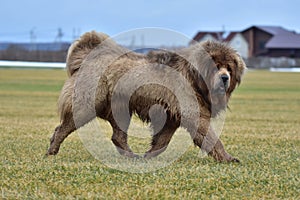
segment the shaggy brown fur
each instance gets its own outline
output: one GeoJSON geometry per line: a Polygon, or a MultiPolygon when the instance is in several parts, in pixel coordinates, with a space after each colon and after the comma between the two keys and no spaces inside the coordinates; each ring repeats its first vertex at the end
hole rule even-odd
{"type": "Polygon", "coordinates": [[[112,141],[121,154],[131,157],[136,157],[127,143],[127,130],[130,122],[130,118],[133,113],[137,114],[142,121],[151,122],[154,132],[150,150],[146,152],[145,157],[149,158],[157,155],[166,149],[174,133],[179,126],[186,128],[189,132],[195,144],[219,161],[239,161],[225,151],[223,145],[210,126],[210,120],[226,108],[229,99],[232,92],[241,81],[242,75],[246,67],[240,56],[232,49],[225,44],[216,42],[206,42],[197,44],[177,52],[161,51],[153,51],[146,55],[135,53],[118,45],[103,33],[90,32],[84,34],[79,40],[73,43],[69,50],[67,60],[67,70],[69,78],[63,88],[57,104],[61,119],[61,124],[56,128],[51,140],[47,155],[54,155],[58,153],[61,143],[71,133],[96,117],[109,121],[113,129],[112,141]],[[199,113],[193,110],[201,109],[199,113]]]}

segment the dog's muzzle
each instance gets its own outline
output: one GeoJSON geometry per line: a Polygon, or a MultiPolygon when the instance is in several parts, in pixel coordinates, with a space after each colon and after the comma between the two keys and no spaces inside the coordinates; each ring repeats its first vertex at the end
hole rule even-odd
{"type": "Polygon", "coordinates": [[[224,95],[229,86],[229,81],[230,77],[228,75],[224,74],[223,74],[219,76],[218,76],[217,80],[216,80],[214,88],[213,93],[219,95],[224,95]]]}

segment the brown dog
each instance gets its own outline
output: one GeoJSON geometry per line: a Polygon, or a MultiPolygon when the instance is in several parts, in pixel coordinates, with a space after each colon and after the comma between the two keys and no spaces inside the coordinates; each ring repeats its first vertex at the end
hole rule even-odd
{"type": "Polygon", "coordinates": [[[54,155],[58,153],[61,144],[69,134],[97,117],[109,121],[113,129],[112,141],[121,154],[131,157],[136,157],[127,143],[127,130],[130,122],[130,118],[133,113],[137,114],[141,120],[151,123],[154,132],[150,150],[146,152],[145,157],[149,158],[157,155],[165,150],[177,128],[182,126],[189,132],[195,144],[219,161],[239,161],[225,151],[223,145],[210,125],[211,119],[218,116],[221,111],[226,109],[228,101],[232,92],[241,81],[242,74],[246,68],[245,64],[235,50],[222,43],[216,42],[209,42],[199,43],[177,52],[161,51],[152,51],[146,55],[135,53],[118,45],[103,33],[90,32],[84,34],[79,40],[73,43],[68,52],[67,65],[67,70],[69,77],[62,90],[58,104],[61,120],[61,124],[56,128],[51,140],[47,155],[54,155]]]}

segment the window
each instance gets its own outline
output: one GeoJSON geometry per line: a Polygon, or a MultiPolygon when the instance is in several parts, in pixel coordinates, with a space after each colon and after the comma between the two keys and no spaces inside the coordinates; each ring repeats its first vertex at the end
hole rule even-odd
{"type": "Polygon", "coordinates": [[[264,41],[259,41],[259,50],[264,50],[265,48],[265,46],[266,42],[264,41]]]}
{"type": "Polygon", "coordinates": [[[236,39],[235,43],[235,47],[239,48],[241,46],[241,42],[240,39],[236,39]]]}

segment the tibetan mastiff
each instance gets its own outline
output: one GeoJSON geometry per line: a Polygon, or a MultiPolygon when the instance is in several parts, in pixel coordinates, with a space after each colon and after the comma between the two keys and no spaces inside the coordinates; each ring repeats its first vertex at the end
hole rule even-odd
{"type": "Polygon", "coordinates": [[[111,140],[116,147],[120,154],[130,157],[137,157],[127,144],[127,132],[132,114],[136,114],[142,121],[150,123],[153,130],[153,134],[150,149],[144,154],[144,158],[150,158],[159,154],[165,150],[177,128],[184,127],[190,134],[194,144],[218,161],[222,162],[239,161],[228,153],[227,153],[215,130],[211,125],[211,121],[227,108],[227,104],[234,89],[240,84],[242,76],[246,68],[245,63],[236,51],[224,43],[212,41],[197,43],[188,47],[175,51],[162,50],[152,51],[146,54],[137,53],[117,44],[106,34],[93,31],[84,34],[69,47],[67,59],[67,71],[69,78],[65,82],[58,101],[58,107],[61,123],[55,130],[50,142],[50,146],[46,155],[54,155],[58,153],[61,144],[69,134],[97,117],[107,120],[111,125],[113,132],[111,140]]]}

